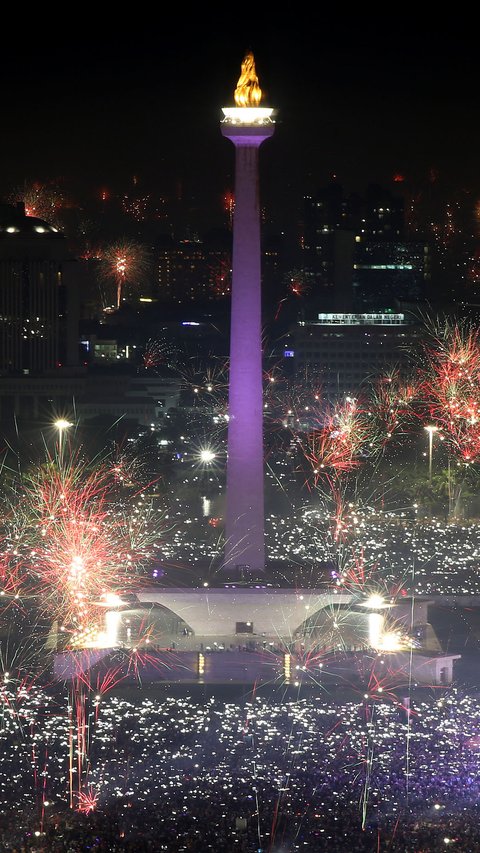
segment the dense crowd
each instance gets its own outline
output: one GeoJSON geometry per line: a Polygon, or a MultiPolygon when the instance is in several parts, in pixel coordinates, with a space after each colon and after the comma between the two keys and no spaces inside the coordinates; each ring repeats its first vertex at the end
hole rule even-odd
{"type": "MultiPolygon", "coordinates": [[[[342,535],[336,538],[337,523],[321,509],[301,508],[287,516],[270,513],[265,520],[265,528],[268,558],[280,567],[279,576],[281,581],[281,566],[312,569],[310,577],[314,577],[316,568],[328,565],[341,569],[349,566],[360,553],[366,565],[389,583],[396,585],[403,581],[411,592],[417,594],[480,594],[480,526],[479,522],[463,523],[450,523],[437,519],[426,520],[404,515],[368,510],[349,509],[341,519],[342,535]]],[[[164,547],[164,557],[167,562],[174,559],[185,565],[208,563],[223,552],[217,529],[192,518],[182,521],[169,532],[164,547]]]]}
{"type": "Polygon", "coordinates": [[[86,851],[198,851],[202,853],[325,851],[329,853],[395,851],[480,851],[480,724],[479,695],[453,688],[439,692],[424,690],[413,695],[410,704],[402,697],[375,704],[361,694],[347,698],[337,690],[329,695],[248,695],[234,701],[224,696],[167,695],[150,692],[85,695],[80,708],[72,693],[11,686],[4,690],[0,735],[0,851],[74,853],[86,851]],[[69,808],[70,794],[83,811],[69,808]],[[81,752],[80,728],[85,734],[85,749],[81,752]]]}
{"type": "Polygon", "coordinates": [[[272,559],[292,559],[313,565],[317,562],[329,561],[341,567],[351,565],[355,556],[361,553],[366,565],[393,584],[404,583],[414,594],[480,594],[480,526],[477,522],[465,523],[450,523],[437,519],[424,520],[370,510],[356,511],[352,509],[342,517],[342,535],[337,542],[331,534],[331,526],[319,512],[305,511],[301,522],[294,525],[271,515],[269,521],[272,559]]]}

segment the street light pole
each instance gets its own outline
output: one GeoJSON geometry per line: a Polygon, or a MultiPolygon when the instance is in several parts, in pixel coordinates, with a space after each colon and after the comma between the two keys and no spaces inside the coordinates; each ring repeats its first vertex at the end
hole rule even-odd
{"type": "Polygon", "coordinates": [[[438,431],[438,427],[434,425],[428,425],[424,427],[428,434],[429,438],[429,483],[432,484],[432,465],[433,443],[433,434],[438,431]]]}
{"type": "Polygon", "coordinates": [[[63,463],[63,453],[64,441],[63,439],[64,431],[74,425],[72,423],[64,419],[57,419],[53,425],[57,429],[58,433],[58,455],[60,467],[62,467],[63,463]]]}

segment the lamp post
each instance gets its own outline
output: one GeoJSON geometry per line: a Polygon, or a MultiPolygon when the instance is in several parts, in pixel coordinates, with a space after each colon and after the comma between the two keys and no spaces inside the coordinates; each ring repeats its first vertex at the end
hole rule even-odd
{"type": "Polygon", "coordinates": [[[429,482],[431,485],[432,479],[432,461],[433,441],[433,437],[434,433],[438,431],[438,427],[434,425],[428,425],[423,428],[427,431],[429,439],[429,482]]]}
{"type": "Polygon", "coordinates": [[[65,430],[66,430],[74,425],[65,419],[60,418],[55,421],[53,425],[56,429],[58,433],[58,454],[60,466],[62,466],[63,462],[63,448],[64,444],[63,437],[65,430]]]}

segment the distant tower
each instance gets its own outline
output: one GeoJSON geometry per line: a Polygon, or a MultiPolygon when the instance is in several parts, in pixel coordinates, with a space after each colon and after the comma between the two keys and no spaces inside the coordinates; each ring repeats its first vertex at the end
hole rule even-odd
{"type": "Polygon", "coordinates": [[[224,568],[246,566],[254,571],[265,569],[264,518],[263,404],[261,318],[261,274],[260,219],[258,188],[258,150],[263,141],[274,133],[273,109],[258,106],[262,95],[257,79],[253,55],[248,53],[242,64],[242,71],[235,93],[236,107],[223,109],[222,134],[234,143],[236,150],[235,175],[235,205],[233,221],[233,244],[228,443],[225,544],[224,568]]]}

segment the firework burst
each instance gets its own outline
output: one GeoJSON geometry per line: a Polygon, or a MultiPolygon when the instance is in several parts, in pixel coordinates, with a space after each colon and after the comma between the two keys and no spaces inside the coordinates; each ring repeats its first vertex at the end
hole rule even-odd
{"type": "Polygon", "coordinates": [[[359,467],[363,458],[370,454],[374,436],[370,420],[364,410],[354,398],[348,398],[343,402],[338,404],[326,412],[321,425],[318,429],[314,429],[307,437],[305,455],[312,468],[314,486],[326,475],[329,479],[334,479],[359,467]]]}
{"type": "Polygon", "coordinates": [[[120,308],[124,295],[124,290],[127,285],[132,288],[138,287],[146,280],[150,267],[150,259],[148,251],[143,245],[127,239],[105,246],[101,253],[100,278],[107,283],[113,282],[116,286],[116,309],[120,308]]]}
{"type": "Polygon", "coordinates": [[[177,355],[177,350],[175,346],[165,338],[158,338],[154,339],[150,338],[146,343],[143,355],[143,366],[145,370],[154,370],[164,366],[171,367],[175,363],[177,355]]]}
{"type": "Polygon", "coordinates": [[[182,363],[178,362],[177,369],[185,386],[193,394],[198,406],[213,406],[217,412],[227,412],[228,386],[228,360],[213,358],[209,364],[195,357],[196,358],[186,358],[182,363]]]}
{"type": "Polygon", "coordinates": [[[231,259],[227,257],[219,257],[210,265],[209,272],[209,282],[212,294],[216,299],[224,297],[230,294],[231,290],[231,280],[232,274],[231,263],[231,259]]]}
{"type": "Polygon", "coordinates": [[[391,372],[381,377],[372,384],[369,402],[367,403],[375,428],[378,444],[385,445],[396,435],[404,433],[411,423],[415,416],[415,405],[418,401],[419,390],[415,382],[402,376],[398,370],[392,370],[391,372]]]}
{"type": "Polygon", "coordinates": [[[51,460],[23,481],[17,491],[16,501],[4,540],[3,559],[6,574],[16,579],[16,583],[36,597],[41,611],[52,621],[56,620],[63,627],[66,639],[74,645],[94,643],[102,622],[102,609],[119,593],[131,587],[138,575],[138,569],[153,556],[156,534],[152,534],[151,524],[153,511],[144,491],[137,493],[127,501],[119,486],[114,465],[100,464],[92,470],[84,466],[76,457],[60,466],[51,460]]]}
{"type": "Polygon", "coordinates": [[[419,373],[423,394],[423,408],[432,425],[442,433],[453,453],[460,461],[468,463],[476,461],[480,454],[480,331],[470,326],[447,322],[430,329],[430,340],[425,344],[422,363],[419,373]]]}
{"type": "Polygon", "coordinates": [[[14,202],[23,202],[25,206],[25,212],[27,216],[36,217],[40,218],[54,225],[59,225],[58,218],[58,213],[64,205],[64,199],[59,189],[55,185],[42,183],[37,181],[31,184],[25,183],[22,187],[18,187],[11,193],[11,200],[14,202]]]}

